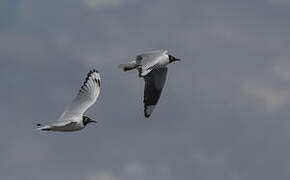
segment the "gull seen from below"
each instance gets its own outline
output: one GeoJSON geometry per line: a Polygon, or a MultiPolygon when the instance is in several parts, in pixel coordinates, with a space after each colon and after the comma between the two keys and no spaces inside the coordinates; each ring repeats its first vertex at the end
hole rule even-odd
{"type": "Polygon", "coordinates": [[[171,63],[177,61],[181,61],[169,54],[167,50],[156,50],[152,51],[138,55],[135,60],[131,61],[126,64],[119,65],[119,67],[126,71],[137,69],[139,73],[139,77],[145,79],[144,98],[143,102],[144,104],[144,114],[145,118],[149,118],[158,102],[160,96],[166,80],[167,76],[167,65],[171,63]]]}
{"type": "Polygon", "coordinates": [[[95,123],[98,121],[93,120],[88,117],[83,115],[85,111],[93,105],[96,101],[99,95],[100,91],[100,75],[98,71],[97,70],[93,70],[88,73],[85,81],[81,87],[77,95],[73,101],[66,109],[62,114],[59,119],[58,122],[52,124],[46,125],[37,124],[39,130],[46,131],[58,131],[62,132],[77,131],[83,129],[87,124],[91,123],[95,123]]]}

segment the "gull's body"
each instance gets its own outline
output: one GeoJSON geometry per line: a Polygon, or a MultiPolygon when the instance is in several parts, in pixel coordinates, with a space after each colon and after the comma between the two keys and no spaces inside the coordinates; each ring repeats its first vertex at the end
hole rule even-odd
{"type": "Polygon", "coordinates": [[[49,131],[64,131],[62,132],[77,131],[82,129],[86,126],[80,121],[70,121],[69,119],[69,121],[57,123],[52,124],[43,126],[37,129],[40,129],[38,130],[49,131]]]}
{"type": "Polygon", "coordinates": [[[139,77],[143,78],[145,80],[144,97],[144,115],[147,119],[150,116],[158,102],[160,96],[163,88],[165,84],[167,76],[167,65],[175,61],[179,61],[181,60],[176,58],[168,54],[168,51],[164,50],[155,50],[157,51],[152,51],[138,55],[136,59],[126,64],[121,64],[119,67],[123,68],[124,71],[128,71],[133,69],[137,69],[139,73],[139,77]]]}
{"type": "Polygon", "coordinates": [[[83,129],[88,124],[93,122],[95,123],[97,122],[83,115],[85,111],[93,105],[96,101],[99,95],[100,91],[100,75],[98,71],[97,70],[93,70],[88,73],[88,74],[85,81],[74,100],[73,101],[66,109],[62,114],[59,119],[58,122],[52,124],[46,125],[44,125],[38,124],[39,128],[38,127],[39,130],[48,131],[60,131],[64,132],[73,131],[77,131],[83,129]]]}

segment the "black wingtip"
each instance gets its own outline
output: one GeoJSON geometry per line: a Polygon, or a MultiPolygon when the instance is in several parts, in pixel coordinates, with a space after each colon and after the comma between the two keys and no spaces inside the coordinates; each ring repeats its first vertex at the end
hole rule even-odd
{"type": "Polygon", "coordinates": [[[151,115],[145,114],[144,113],[145,118],[149,118],[150,116],[151,115]]]}
{"type": "Polygon", "coordinates": [[[99,71],[95,69],[93,69],[89,71],[87,75],[88,76],[89,76],[93,73],[95,73],[93,72],[99,73],[99,71]]]}
{"type": "Polygon", "coordinates": [[[96,83],[100,86],[100,80],[98,79],[94,79],[96,83]]]}
{"type": "MultiPolygon", "coordinates": [[[[95,69],[93,69],[88,72],[84,82],[83,83],[81,87],[81,89],[85,86],[90,77],[92,73],[97,72],[95,73],[99,73],[99,71],[95,69]]],[[[100,82],[99,79],[97,83],[100,85],[100,82]]],[[[79,92],[81,91],[80,89],[79,92]]]]}
{"type": "Polygon", "coordinates": [[[150,116],[150,114],[147,114],[147,106],[144,105],[144,114],[145,118],[149,118],[150,116]]]}
{"type": "Polygon", "coordinates": [[[125,72],[131,70],[132,70],[132,68],[124,67],[123,70],[125,72]]]}

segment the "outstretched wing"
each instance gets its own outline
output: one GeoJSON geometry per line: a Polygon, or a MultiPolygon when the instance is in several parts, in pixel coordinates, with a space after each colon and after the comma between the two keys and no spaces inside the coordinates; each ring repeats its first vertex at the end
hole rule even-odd
{"type": "Polygon", "coordinates": [[[152,51],[141,54],[136,57],[136,61],[139,66],[140,66],[139,71],[139,77],[144,76],[145,76],[152,71],[153,67],[157,64],[160,59],[160,58],[164,58],[163,56],[168,54],[167,50],[154,50],[156,51],[152,51]]]}
{"type": "Polygon", "coordinates": [[[153,69],[149,74],[144,77],[145,82],[144,97],[144,115],[146,118],[150,117],[150,116],[154,109],[156,105],[157,104],[163,88],[166,81],[167,73],[167,69],[166,67],[164,68],[153,69]]]}
{"type": "Polygon", "coordinates": [[[61,121],[66,120],[70,120],[79,119],[79,117],[82,117],[83,113],[96,102],[100,92],[100,75],[98,71],[97,70],[93,70],[88,73],[85,81],[81,87],[77,95],[73,101],[66,109],[62,114],[59,119],[61,121]]]}
{"type": "Polygon", "coordinates": [[[164,54],[166,54],[169,52],[166,50],[153,50],[155,51],[151,51],[141,54],[139,54],[136,58],[137,64],[138,62],[141,63],[142,65],[146,64],[148,64],[153,61],[154,61],[155,58],[164,54]]]}

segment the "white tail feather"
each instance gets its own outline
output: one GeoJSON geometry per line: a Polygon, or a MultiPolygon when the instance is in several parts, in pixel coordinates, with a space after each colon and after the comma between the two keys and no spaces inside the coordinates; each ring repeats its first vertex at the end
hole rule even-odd
{"type": "Polygon", "coordinates": [[[48,131],[49,131],[51,127],[47,125],[42,125],[38,124],[38,126],[37,130],[48,131]]]}
{"type": "Polygon", "coordinates": [[[137,68],[138,66],[136,63],[136,61],[131,61],[133,62],[130,62],[126,64],[121,64],[120,63],[119,68],[121,68],[125,71],[127,71],[137,68]]]}

